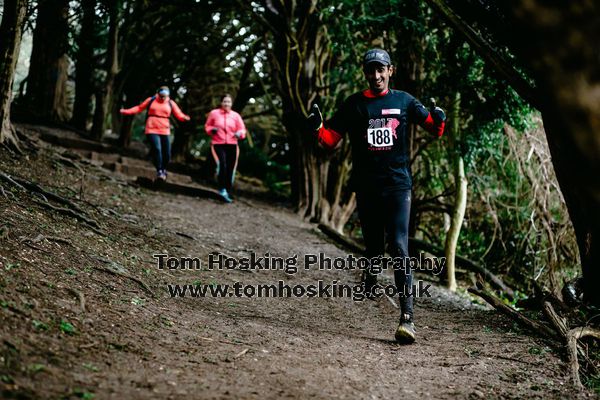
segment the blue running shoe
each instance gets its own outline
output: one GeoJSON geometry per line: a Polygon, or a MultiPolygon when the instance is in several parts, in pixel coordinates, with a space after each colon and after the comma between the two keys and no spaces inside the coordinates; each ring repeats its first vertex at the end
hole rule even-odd
{"type": "Polygon", "coordinates": [[[219,192],[219,194],[226,203],[232,203],[233,200],[230,197],[226,189],[221,189],[219,192]]]}

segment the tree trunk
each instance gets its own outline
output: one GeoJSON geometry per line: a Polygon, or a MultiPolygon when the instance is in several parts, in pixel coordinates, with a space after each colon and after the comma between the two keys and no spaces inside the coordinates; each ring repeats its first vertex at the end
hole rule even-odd
{"type": "Polygon", "coordinates": [[[105,105],[105,95],[103,92],[104,88],[101,88],[96,91],[95,96],[95,107],[93,117],[93,123],[91,133],[92,133],[92,137],[98,140],[101,140],[104,133],[105,125],[105,121],[104,123],[106,112],[105,105]]]}
{"type": "Polygon", "coordinates": [[[242,68],[242,73],[239,82],[239,88],[235,96],[235,99],[232,105],[233,110],[241,114],[251,98],[260,96],[264,92],[260,86],[253,83],[250,78],[254,67],[254,58],[261,44],[261,41],[256,41],[250,50],[246,53],[246,59],[242,68]]]}
{"type": "Polygon", "coordinates": [[[124,106],[123,99],[126,98],[138,98],[138,96],[131,96],[124,92],[126,77],[122,76],[126,73],[123,63],[125,59],[120,57],[119,73],[115,77],[113,88],[112,115],[113,121],[113,129],[115,132],[119,132],[119,144],[124,148],[128,148],[130,145],[133,132],[132,130],[133,126],[134,116],[126,116],[120,114],[120,109],[124,106]]]}
{"type": "Polygon", "coordinates": [[[175,162],[185,162],[189,159],[192,147],[194,140],[194,129],[192,129],[193,124],[189,123],[183,127],[177,130],[177,132],[174,138],[172,149],[172,160],[175,162]]]}
{"type": "Polygon", "coordinates": [[[0,24],[0,36],[2,40],[0,44],[0,143],[8,143],[18,148],[18,143],[15,132],[10,120],[10,108],[12,97],[12,87],[15,69],[18,58],[23,24],[27,8],[27,0],[5,0],[2,20],[0,24]]]}
{"type": "Polygon", "coordinates": [[[69,59],[67,55],[68,37],[68,20],[69,0],[47,0],[39,3],[31,55],[26,98],[29,111],[32,115],[45,120],[65,121],[69,120],[69,111],[67,106],[66,85],[68,74],[69,59]]]}
{"type": "Polygon", "coordinates": [[[121,122],[119,130],[119,145],[124,148],[128,148],[130,146],[131,142],[133,123],[133,116],[124,116],[121,118],[121,122]]]}
{"type": "Polygon", "coordinates": [[[452,291],[456,291],[457,287],[455,273],[456,269],[455,265],[456,249],[466,209],[467,199],[467,180],[465,174],[464,162],[460,148],[460,93],[456,93],[453,106],[452,119],[452,131],[450,132],[451,150],[454,159],[456,192],[454,198],[454,206],[449,229],[447,233],[445,246],[446,268],[446,283],[448,288],[452,291]]]}
{"type": "Polygon", "coordinates": [[[273,44],[271,60],[272,68],[276,72],[274,84],[282,101],[282,122],[288,134],[290,147],[290,173],[292,201],[299,215],[312,221],[324,223],[341,231],[355,207],[354,196],[341,196],[344,192],[338,185],[345,185],[349,167],[340,168],[350,155],[346,152],[338,152],[332,157],[319,148],[314,137],[306,127],[307,110],[318,97],[327,98],[328,93],[326,81],[327,70],[331,67],[331,49],[315,1],[295,2],[278,2],[262,1],[266,26],[273,34],[273,44]]]}
{"type": "Polygon", "coordinates": [[[284,113],[282,123],[288,134],[290,146],[290,171],[291,191],[292,201],[295,206],[297,213],[303,217],[313,217],[308,210],[311,208],[309,199],[310,187],[316,183],[311,181],[308,167],[305,162],[307,155],[307,145],[310,146],[310,142],[305,145],[301,135],[308,133],[303,132],[303,114],[294,111],[284,113]]]}
{"type": "Polygon", "coordinates": [[[600,294],[596,287],[600,279],[600,199],[595,191],[598,179],[597,175],[593,175],[586,167],[591,160],[586,160],[582,151],[576,148],[573,136],[586,136],[588,132],[585,128],[570,129],[565,125],[559,110],[542,113],[544,126],[547,137],[553,165],[576,235],[584,280],[583,285],[586,299],[600,307],[600,294]]]}
{"type": "Polygon", "coordinates": [[[540,107],[554,167],[576,234],[582,267],[585,298],[600,306],[600,292],[596,289],[600,278],[600,180],[597,175],[600,170],[600,98],[600,75],[597,70],[600,57],[600,47],[590,41],[600,37],[600,4],[596,2],[576,1],[558,4],[535,0],[529,2],[513,1],[512,7],[506,9],[512,19],[514,27],[511,32],[516,54],[530,66],[540,94],[540,107]]]}
{"type": "Polygon", "coordinates": [[[92,136],[99,141],[105,133],[109,111],[112,110],[113,94],[113,90],[115,78],[119,71],[118,56],[118,42],[119,28],[120,2],[108,2],[107,6],[109,10],[109,32],[107,52],[106,67],[107,76],[102,89],[97,92],[97,99],[96,106],[97,110],[94,115],[94,123],[92,129],[92,136]]]}
{"type": "MultiPolygon", "coordinates": [[[[504,14],[504,23],[510,25],[511,29],[493,33],[499,43],[506,43],[520,62],[529,68],[537,88],[532,91],[512,66],[502,62],[495,62],[493,56],[499,54],[490,46],[481,46],[483,42],[472,27],[459,20],[452,20],[455,11],[447,7],[438,8],[458,30],[462,32],[478,53],[505,78],[518,93],[541,111],[545,130],[557,178],[562,191],[577,238],[583,275],[584,296],[592,303],[600,306],[600,292],[596,287],[600,279],[600,180],[597,175],[600,170],[600,102],[598,98],[600,91],[600,75],[598,71],[600,48],[594,42],[600,35],[600,3],[593,1],[552,2],[514,0],[498,5],[504,14]]],[[[470,7],[468,12],[483,15],[490,10],[474,10],[470,7]]],[[[443,6],[446,2],[442,0],[428,0],[434,7],[438,2],[443,6]]]]}
{"type": "Polygon", "coordinates": [[[71,122],[76,128],[83,130],[87,130],[87,123],[90,112],[90,106],[93,93],[93,83],[92,81],[94,68],[93,61],[94,55],[95,23],[96,17],[95,12],[96,0],[82,0],[81,5],[83,11],[83,15],[81,25],[81,31],[78,40],[78,52],[76,58],[75,97],[73,115],[71,122]]]}

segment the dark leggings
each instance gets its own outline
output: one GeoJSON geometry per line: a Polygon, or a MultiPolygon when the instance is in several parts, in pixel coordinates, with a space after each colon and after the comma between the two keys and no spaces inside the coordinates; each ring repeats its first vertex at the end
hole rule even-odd
{"type": "Polygon", "coordinates": [[[236,166],[237,166],[238,152],[238,146],[235,144],[217,144],[212,146],[213,148],[213,158],[214,156],[217,167],[219,189],[225,189],[230,192],[233,184],[236,166]]]}
{"type": "MultiPolygon", "coordinates": [[[[388,247],[388,253],[393,257],[408,257],[408,234],[411,200],[411,189],[382,193],[380,189],[378,192],[364,191],[357,193],[357,206],[366,248],[366,255],[370,258],[384,255],[386,242],[388,247]]],[[[394,270],[395,284],[399,290],[412,290],[412,272],[410,268],[394,270]]],[[[401,313],[413,315],[413,296],[400,296],[401,313]]]]}
{"type": "Polygon", "coordinates": [[[171,153],[171,148],[170,139],[169,135],[149,134],[148,133],[148,137],[151,143],[152,147],[152,151],[153,161],[157,171],[166,170],[167,165],[170,161],[171,153]]]}

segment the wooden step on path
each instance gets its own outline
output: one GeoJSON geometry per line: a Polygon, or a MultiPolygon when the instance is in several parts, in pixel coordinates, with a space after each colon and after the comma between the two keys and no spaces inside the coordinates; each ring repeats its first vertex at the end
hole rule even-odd
{"type": "MultiPolygon", "coordinates": [[[[190,175],[168,172],[168,182],[161,181],[155,182],[156,170],[148,160],[148,149],[144,144],[137,142],[128,149],[122,149],[110,144],[96,141],[83,137],[79,134],[67,129],[30,124],[20,123],[17,128],[46,142],[68,148],[70,153],[75,153],[73,157],[69,156],[67,158],[80,158],[87,159],[93,164],[124,175],[131,177],[137,185],[154,190],[180,194],[196,197],[209,198],[224,201],[215,189],[195,183],[190,175]]],[[[270,196],[267,189],[261,190],[249,190],[255,188],[257,182],[248,182],[241,191],[254,195],[270,196]]],[[[238,183],[242,183],[240,178],[238,183]]]]}
{"type": "Polygon", "coordinates": [[[79,134],[67,129],[42,125],[26,124],[21,123],[16,125],[18,130],[24,130],[34,134],[42,140],[48,143],[75,150],[101,153],[114,154],[143,158],[148,154],[148,149],[143,143],[135,142],[127,149],[108,143],[99,141],[89,138],[83,137],[79,134]]]}
{"type": "Polygon", "coordinates": [[[104,168],[135,178],[134,183],[142,187],[159,191],[185,195],[195,197],[209,198],[219,200],[223,200],[216,190],[211,188],[194,183],[191,176],[172,172],[168,172],[168,181],[156,181],[156,170],[149,161],[122,156],[117,154],[100,153],[92,151],[78,151],[78,153],[104,168]]]}
{"type": "MultiPolygon", "coordinates": [[[[103,162],[103,167],[116,172],[133,177],[143,177],[152,180],[156,179],[156,171],[153,167],[131,164],[120,162],[103,162]]],[[[185,175],[169,172],[168,173],[168,177],[169,181],[180,184],[193,184],[193,179],[189,175],[185,175]]]]}
{"type": "Polygon", "coordinates": [[[170,175],[168,181],[156,181],[144,176],[139,176],[135,181],[139,186],[154,190],[171,193],[173,193],[196,197],[210,198],[223,201],[223,199],[216,190],[207,187],[192,183],[188,184],[178,183],[170,181],[170,175]]]}
{"type": "MultiPolygon", "coordinates": [[[[96,151],[80,150],[73,150],[83,157],[88,159],[94,164],[115,172],[117,172],[134,178],[143,177],[153,180],[156,176],[156,171],[153,165],[145,159],[140,159],[128,157],[117,154],[94,152],[96,151]]],[[[194,181],[191,176],[172,172],[168,172],[169,180],[177,183],[186,184],[190,184],[194,181]]]]}

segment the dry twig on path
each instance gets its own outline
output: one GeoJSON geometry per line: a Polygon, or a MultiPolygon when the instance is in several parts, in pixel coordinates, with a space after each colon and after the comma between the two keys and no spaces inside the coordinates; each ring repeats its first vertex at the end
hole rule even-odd
{"type": "Polygon", "coordinates": [[[78,298],[81,310],[84,312],[86,311],[85,304],[85,298],[82,292],[70,287],[67,287],[67,290],[78,298]]]}
{"type": "Polygon", "coordinates": [[[96,233],[103,236],[105,234],[100,230],[100,226],[97,221],[93,220],[78,212],[69,208],[53,206],[51,203],[37,200],[33,199],[34,202],[44,207],[52,210],[75,218],[85,223],[96,233]]]}
{"type": "Polygon", "coordinates": [[[123,277],[131,280],[137,283],[145,290],[154,298],[156,298],[157,297],[153,291],[151,289],[145,282],[140,279],[125,273],[111,269],[103,267],[99,267],[95,266],[94,269],[111,274],[117,276],[123,277]]]}
{"type": "Polygon", "coordinates": [[[530,319],[513,309],[491,294],[482,289],[471,287],[468,291],[482,298],[496,309],[518,323],[535,333],[549,338],[556,339],[558,334],[545,325],[536,321],[530,319]]]}

